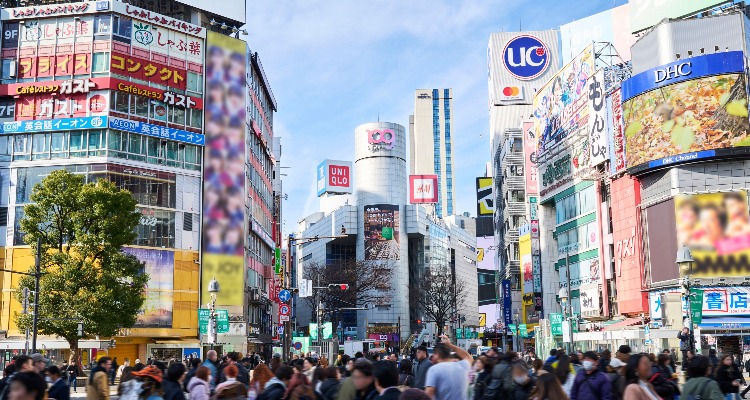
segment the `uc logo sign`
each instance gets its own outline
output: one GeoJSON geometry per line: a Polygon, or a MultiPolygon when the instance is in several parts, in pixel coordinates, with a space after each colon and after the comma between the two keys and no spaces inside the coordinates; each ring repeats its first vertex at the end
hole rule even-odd
{"type": "Polygon", "coordinates": [[[521,35],[510,40],[506,45],[503,51],[503,64],[510,74],[520,80],[531,80],[537,78],[545,72],[550,62],[550,55],[547,47],[539,38],[528,35],[521,35]]]}

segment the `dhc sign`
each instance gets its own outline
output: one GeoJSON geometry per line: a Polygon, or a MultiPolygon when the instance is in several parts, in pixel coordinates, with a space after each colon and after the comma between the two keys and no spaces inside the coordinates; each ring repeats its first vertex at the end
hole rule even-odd
{"type": "Polygon", "coordinates": [[[691,62],[684,62],[677,65],[669,66],[663,69],[655,69],[654,73],[655,77],[654,83],[659,83],[663,81],[690,75],[692,72],[691,68],[692,64],[691,62]]]}
{"type": "Polygon", "coordinates": [[[529,35],[521,35],[510,39],[503,50],[503,64],[508,72],[516,78],[520,80],[532,80],[542,75],[546,70],[549,65],[550,59],[550,54],[548,48],[539,38],[529,35]]]}
{"type": "Polygon", "coordinates": [[[648,91],[680,82],[708,76],[730,73],[744,73],[744,55],[742,51],[729,51],[703,55],[676,61],[640,73],[622,82],[622,103],[626,101],[648,91]]]}

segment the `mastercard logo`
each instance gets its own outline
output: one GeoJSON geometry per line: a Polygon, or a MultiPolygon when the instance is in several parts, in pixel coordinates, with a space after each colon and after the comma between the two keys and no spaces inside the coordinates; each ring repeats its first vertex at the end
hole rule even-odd
{"type": "Polygon", "coordinates": [[[520,93],[520,88],[518,87],[505,87],[503,90],[503,95],[506,96],[518,96],[520,93]]]}

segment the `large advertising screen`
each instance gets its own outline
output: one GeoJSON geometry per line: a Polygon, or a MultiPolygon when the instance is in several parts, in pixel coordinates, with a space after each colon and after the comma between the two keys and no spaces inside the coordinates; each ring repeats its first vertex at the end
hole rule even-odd
{"type": "Polygon", "coordinates": [[[364,230],[365,260],[400,260],[400,252],[399,233],[400,225],[399,221],[400,217],[399,205],[378,204],[376,205],[369,205],[364,207],[364,230]]]}
{"type": "Polygon", "coordinates": [[[685,245],[690,249],[693,259],[692,276],[709,278],[733,276],[750,276],[750,212],[748,205],[747,193],[743,191],[675,196],[677,246],[685,245]]]}
{"type": "Polygon", "coordinates": [[[674,19],[692,15],[722,3],[726,3],[726,0],[662,0],[658,1],[646,0],[633,0],[629,2],[630,6],[630,21],[632,32],[637,32],[651,27],[655,25],[665,18],[674,19]]]}
{"type": "Polygon", "coordinates": [[[476,179],[477,201],[477,216],[492,216],[494,212],[493,178],[489,177],[479,177],[476,179]]]}
{"type": "Polygon", "coordinates": [[[588,134],[588,116],[589,110],[587,81],[594,72],[594,63],[593,44],[585,48],[579,55],[566,65],[535,93],[533,103],[536,136],[538,141],[537,155],[541,155],[568,137],[582,130],[588,134]]]}
{"type": "Polygon", "coordinates": [[[202,302],[209,298],[205,291],[211,279],[216,278],[222,288],[217,298],[217,305],[242,306],[244,289],[243,266],[246,212],[245,201],[245,106],[246,42],[213,32],[207,32],[206,87],[207,96],[205,100],[206,120],[205,126],[204,189],[203,217],[202,302]]]}
{"type": "Polygon", "coordinates": [[[716,156],[733,154],[732,148],[750,145],[746,83],[742,52],[724,52],[684,59],[638,74],[622,84],[623,112],[628,170],[632,173],[682,162],[689,162],[716,156]]]}
{"type": "Polygon", "coordinates": [[[534,292],[534,282],[532,258],[531,231],[531,227],[530,224],[524,224],[519,230],[519,252],[521,267],[521,275],[522,293],[525,294],[534,292]]]}
{"type": "Polygon", "coordinates": [[[135,257],[144,264],[144,272],[150,277],[145,289],[145,299],[142,310],[138,314],[135,327],[171,328],[173,319],[174,260],[174,251],[125,247],[122,251],[135,257]]]}

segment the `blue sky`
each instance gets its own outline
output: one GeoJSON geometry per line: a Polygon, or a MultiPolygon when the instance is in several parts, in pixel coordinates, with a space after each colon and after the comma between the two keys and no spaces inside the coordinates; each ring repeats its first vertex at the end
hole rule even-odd
{"type": "Polygon", "coordinates": [[[327,158],[353,161],[353,131],[357,125],[378,120],[408,125],[408,117],[412,110],[414,89],[453,87],[453,130],[457,212],[468,211],[475,215],[475,177],[482,175],[485,163],[489,160],[489,131],[486,51],[489,35],[497,31],[517,31],[521,22],[523,30],[548,29],[623,4],[623,0],[566,1],[554,0],[386,0],[378,1],[350,0],[321,1],[253,0],[248,3],[247,29],[250,35],[245,37],[253,50],[258,52],[280,108],[274,119],[274,134],[282,137],[282,164],[291,168],[284,169],[284,193],[289,195],[283,206],[284,234],[296,229],[297,221],[318,209],[315,185],[315,170],[318,163],[327,158]]]}

